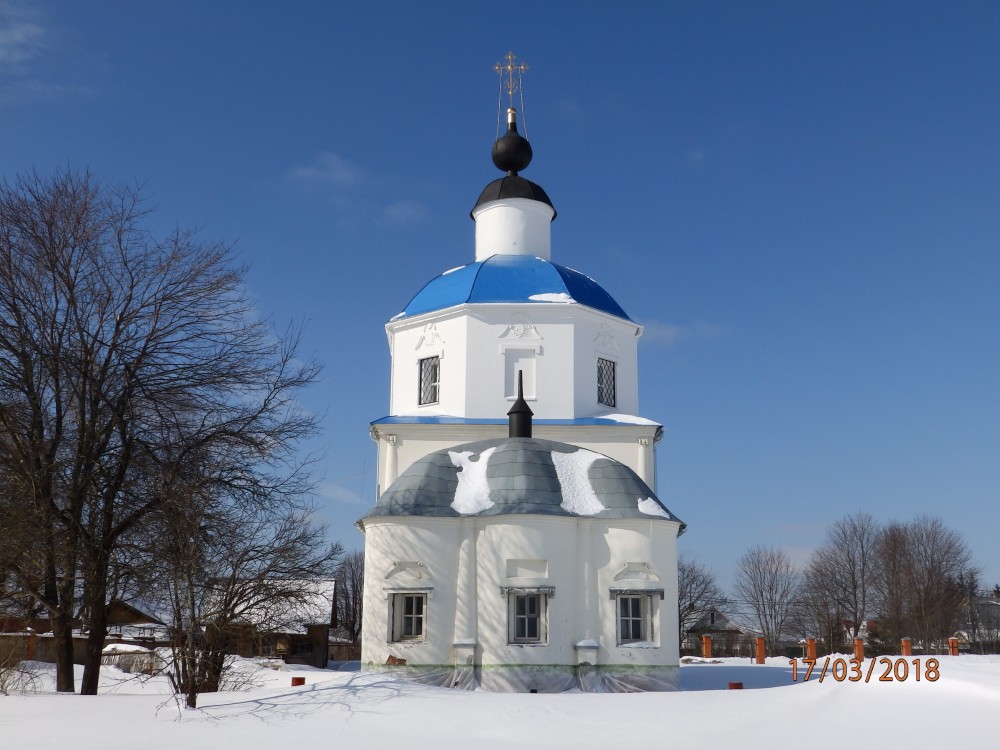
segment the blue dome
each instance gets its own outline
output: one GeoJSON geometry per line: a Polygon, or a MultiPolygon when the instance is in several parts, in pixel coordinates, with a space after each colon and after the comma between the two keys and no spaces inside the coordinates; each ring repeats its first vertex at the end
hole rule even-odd
{"type": "Polygon", "coordinates": [[[576,271],[534,256],[522,255],[494,255],[484,261],[472,263],[447,272],[430,281],[412,299],[401,314],[393,319],[421,314],[467,303],[578,303],[626,320],[631,320],[618,303],[594,280],[576,271]]]}

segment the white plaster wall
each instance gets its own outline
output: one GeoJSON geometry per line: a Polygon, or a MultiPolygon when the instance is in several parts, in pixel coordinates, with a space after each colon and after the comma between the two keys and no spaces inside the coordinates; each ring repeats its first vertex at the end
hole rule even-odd
{"type": "Polygon", "coordinates": [[[391,367],[390,390],[390,414],[439,416],[444,415],[460,416],[465,412],[466,385],[469,381],[467,347],[467,316],[456,311],[446,314],[432,314],[418,317],[391,325],[390,342],[391,367]],[[439,403],[419,405],[419,360],[431,356],[441,356],[440,397],[439,403]]]}
{"type": "MultiPolygon", "coordinates": [[[[437,424],[383,425],[377,429],[378,451],[378,484],[376,490],[378,495],[404,471],[416,461],[433,452],[462,443],[508,436],[507,422],[500,424],[447,425],[437,424]],[[395,452],[395,462],[389,461],[389,451],[395,452]]],[[[656,492],[656,463],[655,454],[657,425],[542,425],[536,423],[533,427],[534,437],[567,443],[608,456],[626,465],[637,474],[656,492]]]]}
{"type": "Polygon", "coordinates": [[[475,223],[475,261],[482,261],[496,254],[519,255],[532,255],[548,260],[551,253],[551,224],[555,211],[545,203],[521,197],[493,201],[478,207],[473,212],[475,223]]]}
{"type": "Polygon", "coordinates": [[[461,540],[461,519],[407,517],[403,518],[371,519],[365,523],[365,555],[364,614],[362,626],[362,662],[383,665],[390,654],[414,664],[447,664],[452,662],[456,605],[456,582],[458,578],[458,552],[461,540]],[[422,641],[391,642],[390,597],[402,589],[420,590],[429,589],[425,623],[426,640],[422,641]],[[399,562],[423,563],[423,577],[415,580],[404,574],[387,577],[399,562]]]}
{"type": "Polygon", "coordinates": [[[534,516],[504,516],[493,519],[481,519],[482,529],[479,539],[479,568],[478,572],[480,653],[481,664],[575,664],[575,618],[578,594],[575,571],[576,524],[573,518],[534,516]],[[547,641],[540,644],[508,644],[508,599],[500,593],[501,586],[543,586],[555,586],[555,595],[547,602],[547,641]],[[507,560],[545,560],[547,565],[546,575],[542,577],[507,577],[507,560]]]}
{"type": "Polygon", "coordinates": [[[604,595],[600,599],[600,628],[598,662],[602,664],[679,665],[677,566],[676,540],[680,525],[675,522],[628,519],[609,524],[595,520],[594,535],[602,541],[594,544],[597,590],[604,595]],[[653,621],[654,641],[658,648],[641,647],[633,644],[617,645],[615,604],[608,592],[613,588],[664,589],[664,598],[655,600],[656,613],[653,621]],[[628,563],[648,562],[657,580],[614,579],[628,563]]]}
{"type": "Polygon", "coordinates": [[[534,397],[526,398],[537,418],[566,418],[573,413],[573,386],[572,368],[575,316],[563,305],[483,305],[471,306],[468,315],[468,371],[472,376],[467,384],[465,416],[472,418],[504,418],[514,400],[506,386],[506,350],[534,353],[535,365],[534,397]]]}
{"type": "Polygon", "coordinates": [[[392,359],[390,415],[444,415],[472,418],[504,418],[513,400],[505,387],[505,353],[508,349],[535,352],[535,378],[534,397],[528,399],[537,419],[569,419],[614,413],[637,414],[638,407],[637,333],[639,326],[576,304],[531,303],[466,305],[387,324],[392,359]],[[437,354],[442,357],[440,403],[418,406],[419,359],[437,354]],[[599,356],[617,362],[617,406],[609,407],[597,403],[597,360],[599,356]]]}
{"type": "Polygon", "coordinates": [[[589,417],[615,413],[637,415],[638,408],[637,326],[613,317],[594,313],[579,315],[574,331],[575,338],[574,345],[575,396],[573,409],[575,417],[589,417]],[[597,392],[597,358],[608,359],[616,363],[617,394],[615,407],[609,407],[598,403],[597,392]]]}
{"type": "Polygon", "coordinates": [[[413,665],[438,665],[455,663],[454,640],[477,630],[476,662],[483,664],[577,664],[576,644],[585,637],[598,640],[597,664],[678,665],[676,558],[677,522],[639,519],[610,522],[585,518],[533,516],[503,516],[466,519],[412,517],[368,520],[365,525],[366,557],[362,661],[376,665],[384,664],[390,654],[413,665]],[[555,594],[548,603],[547,643],[536,645],[508,644],[507,598],[501,595],[501,586],[544,586],[555,586],[555,594]],[[610,588],[664,589],[664,599],[655,601],[654,647],[617,646],[616,614],[610,588]],[[401,586],[431,589],[427,607],[425,642],[390,643],[389,595],[401,586]],[[471,521],[476,550],[477,623],[462,625],[467,632],[455,633],[459,581],[459,548],[471,521]],[[428,575],[421,580],[385,578],[399,561],[422,562],[428,575]],[[509,560],[545,560],[545,573],[510,578],[509,560]],[[614,580],[627,563],[643,563],[656,575],[654,580],[614,580]]]}

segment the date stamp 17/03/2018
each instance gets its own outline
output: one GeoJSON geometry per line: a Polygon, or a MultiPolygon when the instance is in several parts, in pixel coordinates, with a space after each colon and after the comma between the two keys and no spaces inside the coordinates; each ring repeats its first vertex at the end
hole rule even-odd
{"type": "Polygon", "coordinates": [[[872,658],[866,668],[860,659],[851,659],[826,657],[822,659],[789,659],[792,669],[792,682],[798,682],[801,673],[803,683],[815,676],[814,672],[818,671],[818,680],[821,684],[826,679],[832,678],[835,682],[869,682],[874,678],[879,682],[904,682],[908,680],[934,682],[940,678],[940,664],[936,658],[913,658],[909,660],[899,657],[894,658],[888,657],[872,658]],[[800,666],[800,660],[805,669],[800,666]]]}

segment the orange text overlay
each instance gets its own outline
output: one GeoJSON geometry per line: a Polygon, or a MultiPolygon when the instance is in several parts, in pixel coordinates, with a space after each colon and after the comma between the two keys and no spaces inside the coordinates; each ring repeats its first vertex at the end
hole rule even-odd
{"type": "Polygon", "coordinates": [[[826,657],[821,660],[815,659],[789,660],[792,670],[792,682],[798,682],[801,676],[803,682],[817,677],[820,683],[827,680],[868,683],[873,680],[880,682],[904,682],[908,680],[934,682],[940,678],[940,662],[934,658],[919,658],[883,657],[869,660],[866,666],[862,660],[826,657]]]}

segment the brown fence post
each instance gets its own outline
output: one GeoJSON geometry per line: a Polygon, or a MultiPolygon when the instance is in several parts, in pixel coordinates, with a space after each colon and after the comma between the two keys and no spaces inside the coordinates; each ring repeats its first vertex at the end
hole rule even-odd
{"type": "Polygon", "coordinates": [[[912,656],[912,642],[910,638],[905,637],[901,639],[900,646],[900,652],[902,656],[912,656]]]}
{"type": "Polygon", "coordinates": [[[765,664],[765,640],[762,636],[755,639],[756,651],[756,664],[765,664]]]}
{"type": "Polygon", "coordinates": [[[35,657],[36,641],[37,636],[35,632],[30,632],[27,639],[26,656],[26,661],[33,661],[35,657]]]}
{"type": "Polygon", "coordinates": [[[864,643],[863,639],[859,638],[854,638],[854,658],[858,660],[864,660],[864,643]]]}
{"type": "Polygon", "coordinates": [[[948,640],[949,656],[959,656],[959,643],[958,638],[954,637],[950,637],[948,640]]]}
{"type": "Polygon", "coordinates": [[[808,659],[812,660],[816,659],[816,638],[807,638],[806,641],[806,655],[808,659]]]}
{"type": "Polygon", "coordinates": [[[703,635],[701,641],[702,639],[702,658],[712,658],[712,637],[709,635],[703,635]]]}

